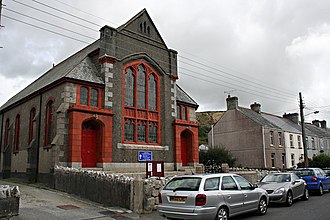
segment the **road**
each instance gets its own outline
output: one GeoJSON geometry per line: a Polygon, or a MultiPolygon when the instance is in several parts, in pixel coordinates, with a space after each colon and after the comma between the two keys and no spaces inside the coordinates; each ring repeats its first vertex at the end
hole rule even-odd
{"type": "Polygon", "coordinates": [[[304,201],[300,200],[295,201],[291,207],[287,207],[280,205],[275,204],[270,206],[266,215],[264,216],[258,216],[251,214],[236,217],[231,220],[256,220],[254,219],[261,220],[319,220],[330,220],[330,192],[323,194],[323,196],[311,195],[308,201],[304,201]]]}

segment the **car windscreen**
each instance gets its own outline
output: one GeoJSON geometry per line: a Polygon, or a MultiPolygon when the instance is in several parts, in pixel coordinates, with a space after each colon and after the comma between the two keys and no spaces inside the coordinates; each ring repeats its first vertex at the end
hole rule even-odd
{"type": "Polygon", "coordinates": [[[314,176],[314,174],[313,170],[295,170],[294,173],[299,177],[310,176],[314,176]]]}
{"type": "Polygon", "coordinates": [[[201,178],[199,177],[175,177],[168,182],[164,188],[164,190],[183,191],[198,191],[201,182],[201,178]]]}
{"type": "Polygon", "coordinates": [[[271,182],[289,182],[291,181],[291,177],[290,174],[269,174],[265,176],[261,181],[262,183],[271,182]]]}

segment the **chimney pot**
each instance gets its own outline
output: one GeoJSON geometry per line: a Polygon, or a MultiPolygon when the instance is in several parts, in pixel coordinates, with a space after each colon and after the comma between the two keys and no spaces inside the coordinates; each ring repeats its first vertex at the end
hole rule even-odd
{"type": "Polygon", "coordinates": [[[227,110],[233,110],[238,108],[238,98],[236,97],[229,97],[226,99],[227,105],[227,110]]]}
{"type": "Polygon", "coordinates": [[[320,121],[321,127],[322,128],[326,129],[326,120],[322,120],[324,121],[320,121]]]}
{"type": "Polygon", "coordinates": [[[317,127],[320,127],[320,121],[318,120],[313,120],[312,123],[314,125],[317,127]]]}
{"type": "Polygon", "coordinates": [[[256,102],[254,102],[254,103],[250,105],[251,110],[253,110],[255,112],[260,114],[261,112],[261,104],[260,104],[256,102]]]}

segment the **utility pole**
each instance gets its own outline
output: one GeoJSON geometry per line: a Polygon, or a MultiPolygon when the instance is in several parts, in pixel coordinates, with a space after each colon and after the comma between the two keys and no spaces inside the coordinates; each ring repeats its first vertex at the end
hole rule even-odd
{"type": "MultiPolygon", "coordinates": [[[[2,5],[2,0],[0,0],[0,29],[5,26],[2,26],[1,21],[2,13],[2,9],[3,3],[2,5]]],[[[4,47],[0,46],[0,49],[4,47]]]]}
{"type": "Polygon", "coordinates": [[[304,152],[304,157],[305,167],[307,167],[309,166],[308,155],[307,149],[306,136],[305,132],[304,117],[304,111],[303,113],[304,106],[302,98],[302,95],[300,91],[299,94],[299,99],[300,103],[299,107],[300,107],[301,124],[302,136],[304,152]]]}

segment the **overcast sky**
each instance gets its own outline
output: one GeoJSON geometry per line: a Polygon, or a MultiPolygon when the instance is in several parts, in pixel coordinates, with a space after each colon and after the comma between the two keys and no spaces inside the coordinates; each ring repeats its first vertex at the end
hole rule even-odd
{"type": "Polygon", "coordinates": [[[330,98],[329,93],[330,73],[330,1],[323,0],[313,1],[296,0],[262,1],[179,0],[152,0],[148,1],[132,0],[19,0],[2,0],[5,5],[2,12],[1,24],[6,27],[0,29],[0,67],[0,105],[52,67],[99,37],[98,30],[105,24],[116,28],[126,22],[145,7],[168,47],[178,51],[179,77],[178,83],[199,105],[198,111],[226,110],[226,98],[228,93],[239,98],[239,106],[247,107],[254,102],[260,103],[262,111],[279,115],[286,113],[299,111],[298,93],[302,92],[306,106],[305,115],[319,109],[320,114],[307,116],[307,122],[316,119],[330,121],[330,98]],[[69,13],[87,21],[80,20],[57,10],[69,13]],[[34,18],[59,26],[55,27],[33,19],[34,18]],[[42,30],[20,22],[21,21],[46,29],[42,30]],[[70,39],[45,30],[65,35],[75,39],[70,39]],[[58,27],[65,28],[78,33],[69,32],[58,27]],[[66,19],[61,21],[58,17],[66,19]]]}

